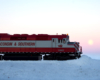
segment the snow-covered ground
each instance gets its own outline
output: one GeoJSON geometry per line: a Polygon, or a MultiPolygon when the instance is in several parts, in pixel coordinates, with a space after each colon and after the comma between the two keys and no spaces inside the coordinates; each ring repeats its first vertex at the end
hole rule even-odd
{"type": "Polygon", "coordinates": [[[92,59],[96,59],[100,60],[100,53],[96,54],[95,53],[91,54],[87,54],[89,53],[85,54],[87,53],[81,55],[86,55],[92,58],[92,59]]]}
{"type": "Polygon", "coordinates": [[[71,60],[61,61],[45,61],[47,60],[43,61],[0,61],[0,80],[100,80],[100,60],[91,59],[90,57],[83,55],[82,56],[80,59],[71,60]]]}

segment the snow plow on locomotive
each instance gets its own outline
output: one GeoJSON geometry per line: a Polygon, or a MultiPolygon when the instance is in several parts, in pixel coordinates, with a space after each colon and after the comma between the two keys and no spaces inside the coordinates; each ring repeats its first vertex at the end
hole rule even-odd
{"type": "Polygon", "coordinates": [[[69,40],[69,36],[68,34],[56,35],[40,34],[37,35],[35,34],[30,35],[26,34],[16,34],[12,35],[5,33],[0,33],[0,54],[4,54],[0,56],[1,61],[2,59],[7,60],[41,60],[43,58],[45,60],[65,60],[69,58],[77,58],[81,57],[82,52],[82,48],[79,44],[79,42],[70,42],[69,40]]]}

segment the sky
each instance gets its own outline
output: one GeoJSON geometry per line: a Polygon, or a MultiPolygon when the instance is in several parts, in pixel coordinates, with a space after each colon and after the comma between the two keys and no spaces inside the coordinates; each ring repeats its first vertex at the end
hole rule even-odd
{"type": "Polygon", "coordinates": [[[100,31],[99,33],[100,27],[100,0],[0,0],[0,33],[19,34],[57,34],[55,33],[62,34],[66,34],[68,33],[70,37],[70,41],[75,41],[79,42],[83,49],[83,53],[86,54],[100,55],[100,31]],[[87,42],[90,40],[94,41],[93,42],[93,44],[91,45],[87,42]]]}

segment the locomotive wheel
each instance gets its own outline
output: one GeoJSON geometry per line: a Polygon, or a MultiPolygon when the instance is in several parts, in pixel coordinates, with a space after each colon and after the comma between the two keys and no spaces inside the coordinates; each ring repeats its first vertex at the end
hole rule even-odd
{"type": "Polygon", "coordinates": [[[76,59],[76,56],[70,56],[70,59],[76,59]]]}
{"type": "Polygon", "coordinates": [[[57,60],[55,58],[55,54],[49,54],[51,55],[47,55],[43,56],[43,59],[46,60],[57,60]]]}
{"type": "Polygon", "coordinates": [[[69,56],[58,56],[57,55],[56,60],[65,60],[69,59],[69,56]]]}
{"type": "Polygon", "coordinates": [[[72,59],[76,59],[78,56],[78,54],[76,53],[72,54],[69,54],[71,60],[72,59]]]}
{"type": "Polygon", "coordinates": [[[54,56],[43,56],[43,59],[46,60],[56,60],[52,57],[54,56]]]}
{"type": "Polygon", "coordinates": [[[1,59],[1,54],[0,56],[0,61],[1,59]]]}
{"type": "Polygon", "coordinates": [[[3,56],[3,59],[6,60],[41,60],[42,59],[42,55],[33,54],[35,55],[29,54],[7,54],[3,56]]]}
{"type": "Polygon", "coordinates": [[[4,56],[4,60],[41,60],[41,56],[28,56],[30,57],[26,56],[4,56]]]}
{"type": "Polygon", "coordinates": [[[3,58],[1,54],[0,56],[0,60],[4,59],[3,58]]]}

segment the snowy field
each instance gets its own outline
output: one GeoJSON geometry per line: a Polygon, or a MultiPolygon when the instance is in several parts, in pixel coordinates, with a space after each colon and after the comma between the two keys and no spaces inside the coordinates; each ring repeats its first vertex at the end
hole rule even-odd
{"type": "Polygon", "coordinates": [[[71,60],[59,61],[45,61],[47,60],[43,61],[3,61],[5,60],[1,61],[0,62],[0,80],[100,80],[100,60],[91,59],[90,57],[83,55],[82,56],[80,59],[71,60]]]}

